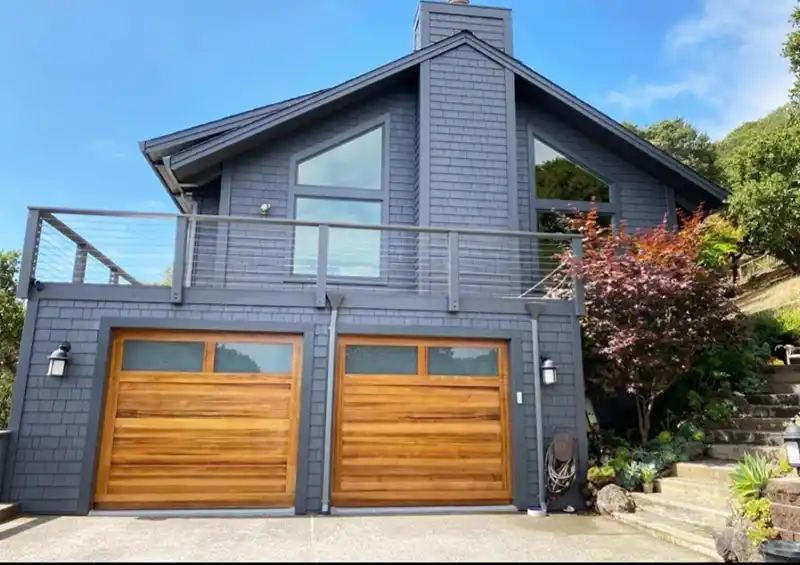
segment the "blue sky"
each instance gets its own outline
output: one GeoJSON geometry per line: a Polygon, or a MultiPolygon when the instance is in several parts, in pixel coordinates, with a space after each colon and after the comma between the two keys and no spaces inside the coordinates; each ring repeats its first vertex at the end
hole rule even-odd
{"type": "MultiPolygon", "coordinates": [[[[3,197],[0,249],[21,247],[27,205],[40,205],[172,212],[172,202],[138,151],[138,141],[338,83],[408,53],[412,47],[412,26],[417,0],[175,0],[167,3],[153,0],[8,0],[0,2],[0,192],[3,197]]],[[[483,0],[482,4],[512,8],[516,56],[541,73],[615,118],[644,124],[682,114],[717,138],[743,121],[755,119],[785,101],[791,78],[779,53],[793,0],[677,0],[671,1],[609,0],[483,0]]]]}

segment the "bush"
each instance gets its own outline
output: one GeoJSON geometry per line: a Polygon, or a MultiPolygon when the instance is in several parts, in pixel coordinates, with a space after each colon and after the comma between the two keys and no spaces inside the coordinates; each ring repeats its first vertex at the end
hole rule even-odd
{"type": "Polygon", "coordinates": [[[743,515],[753,523],[748,530],[748,537],[754,546],[758,547],[765,541],[773,539],[778,535],[772,524],[771,507],[771,502],[766,498],[752,499],[743,506],[743,515]]]}
{"type": "Polygon", "coordinates": [[[0,429],[5,429],[8,427],[11,408],[12,389],[13,379],[11,374],[4,374],[0,370],[0,429]]]}
{"type": "Polygon", "coordinates": [[[589,468],[587,474],[587,480],[589,484],[597,490],[601,489],[604,486],[613,482],[616,478],[616,471],[611,467],[606,465],[601,467],[595,466],[589,468]]]}
{"type": "Polygon", "coordinates": [[[579,214],[571,226],[583,235],[583,257],[575,258],[568,249],[564,255],[571,260],[572,274],[584,280],[587,315],[581,319],[589,356],[600,359],[599,370],[587,378],[595,378],[606,392],[631,394],[636,402],[639,431],[643,442],[648,439],[651,426],[651,416],[656,400],[693,367],[703,352],[713,345],[727,343],[736,308],[726,295],[727,289],[720,279],[698,263],[704,242],[701,230],[702,218],[699,213],[686,220],[680,231],[667,228],[666,222],[655,228],[630,234],[623,226],[612,232],[598,224],[598,211],[594,209],[587,214],[579,214]]]}

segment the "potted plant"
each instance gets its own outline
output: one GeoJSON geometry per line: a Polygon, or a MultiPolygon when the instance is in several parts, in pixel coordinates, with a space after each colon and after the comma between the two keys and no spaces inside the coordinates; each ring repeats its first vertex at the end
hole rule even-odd
{"type": "Polygon", "coordinates": [[[643,465],[640,471],[642,480],[642,488],[644,493],[648,494],[652,494],[654,491],[654,482],[657,477],[657,471],[655,466],[651,463],[649,464],[643,465]]]}

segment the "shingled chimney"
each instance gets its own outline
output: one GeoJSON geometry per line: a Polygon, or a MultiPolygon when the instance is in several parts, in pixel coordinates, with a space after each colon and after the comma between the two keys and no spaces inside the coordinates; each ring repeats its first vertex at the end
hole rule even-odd
{"type": "Polygon", "coordinates": [[[447,2],[433,1],[423,1],[419,3],[414,25],[414,51],[446,38],[463,30],[469,30],[479,38],[513,56],[511,13],[510,9],[472,5],[466,0],[448,0],[447,2]]]}

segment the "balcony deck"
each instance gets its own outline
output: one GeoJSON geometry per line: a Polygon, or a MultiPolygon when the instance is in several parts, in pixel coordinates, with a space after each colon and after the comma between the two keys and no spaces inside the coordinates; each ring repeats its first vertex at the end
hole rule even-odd
{"type": "MultiPolygon", "coordinates": [[[[211,289],[233,293],[238,291],[303,292],[314,293],[314,305],[325,308],[327,293],[347,291],[392,297],[445,297],[448,311],[459,311],[461,299],[529,301],[572,301],[580,314],[583,306],[581,282],[570,277],[566,261],[557,255],[570,245],[574,255],[582,252],[579,235],[481,230],[456,227],[436,228],[402,225],[373,225],[313,222],[271,218],[168,214],[46,208],[30,208],[20,278],[39,284],[62,283],[74,285],[126,285],[134,287],[169,287],[172,302],[180,303],[185,289],[211,289]]],[[[20,298],[28,295],[29,285],[20,284],[20,298]]]]}

